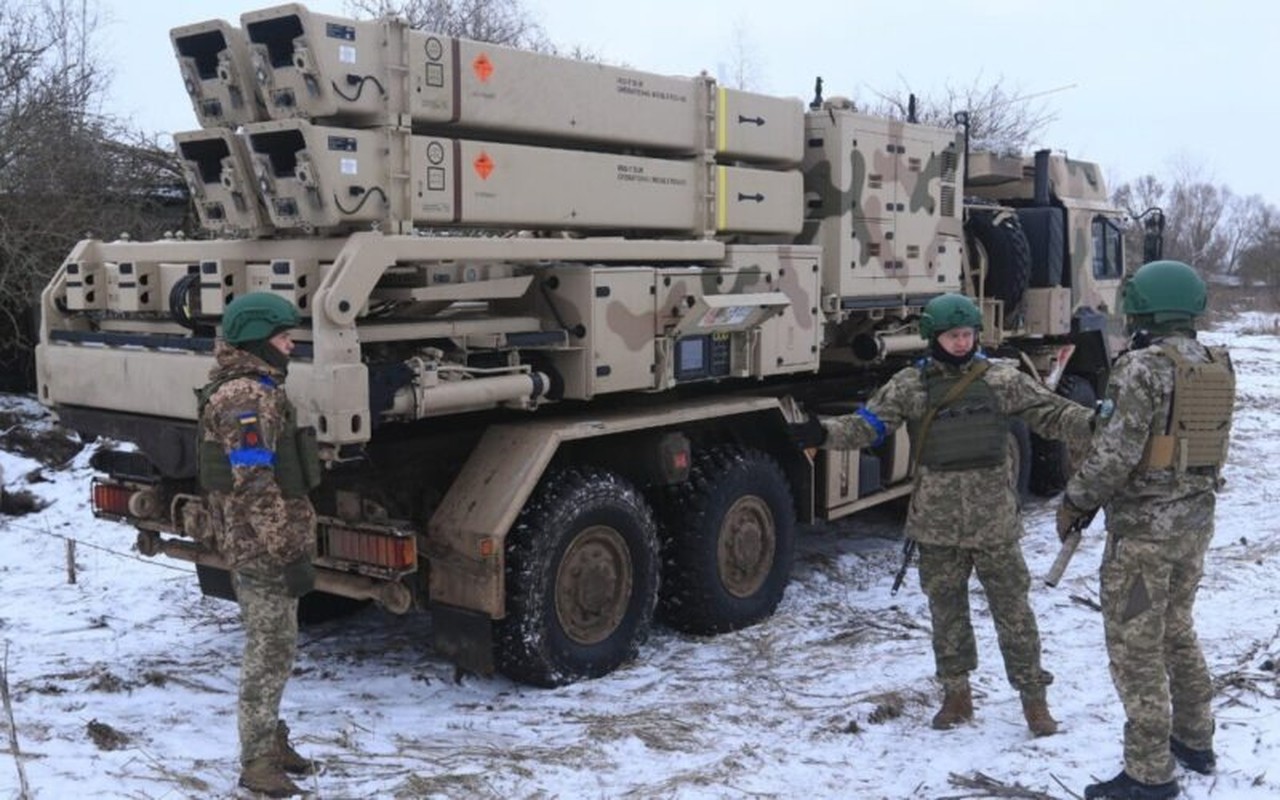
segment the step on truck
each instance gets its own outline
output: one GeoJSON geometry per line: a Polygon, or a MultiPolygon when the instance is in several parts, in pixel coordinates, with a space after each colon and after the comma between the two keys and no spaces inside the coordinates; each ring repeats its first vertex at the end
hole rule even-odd
{"type": "MultiPolygon", "coordinates": [[[[911,492],[912,468],[905,430],[875,449],[802,452],[784,434],[795,414],[847,412],[923,350],[917,324],[923,305],[944,291],[970,294],[984,311],[983,344],[1081,402],[1092,403],[1120,335],[1116,297],[1126,268],[1123,214],[1110,206],[1098,166],[1044,150],[1026,158],[969,151],[965,131],[876,117],[818,91],[810,103],[722,87],[706,75],[673,77],[436,35],[392,17],[369,21],[322,15],[292,3],[173,29],[170,40],[200,127],[174,136],[201,231],[152,241],[86,239],[75,246],[42,294],[37,393],[68,428],[113,442],[94,456],[93,510],[136,527],[139,552],[193,561],[204,593],[231,597],[227,565],[200,537],[204,507],[196,482],[196,388],[205,383],[223,310],[239,294],[265,290],[291,301],[304,318],[286,389],[321,445],[325,477],[311,497],[317,509],[317,590],[303,599],[304,610],[370,599],[394,613],[429,610],[432,645],[463,668],[547,686],[606,674],[635,655],[655,618],[678,630],[707,635],[751,625],[773,614],[787,587],[799,524],[836,520],[911,492]]],[[[1067,468],[1061,447],[1012,429],[1009,453],[1020,487],[1056,492],[1067,468]]]]}

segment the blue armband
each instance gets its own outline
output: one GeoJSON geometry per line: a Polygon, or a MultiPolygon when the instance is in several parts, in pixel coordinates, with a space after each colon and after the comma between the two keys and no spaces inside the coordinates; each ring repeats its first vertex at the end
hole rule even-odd
{"type": "Polygon", "coordinates": [[[864,406],[858,408],[855,413],[870,425],[876,433],[877,437],[871,444],[872,447],[878,447],[884,443],[886,436],[886,427],[883,421],[870,410],[864,406]]]}
{"type": "Polygon", "coordinates": [[[273,467],[275,463],[275,453],[268,449],[260,447],[243,447],[232,450],[227,457],[232,467],[273,467]]]}
{"type": "Polygon", "coordinates": [[[263,437],[259,423],[258,415],[253,412],[246,412],[237,416],[239,444],[229,452],[228,459],[232,467],[273,467],[275,463],[275,452],[264,445],[263,437]]]}

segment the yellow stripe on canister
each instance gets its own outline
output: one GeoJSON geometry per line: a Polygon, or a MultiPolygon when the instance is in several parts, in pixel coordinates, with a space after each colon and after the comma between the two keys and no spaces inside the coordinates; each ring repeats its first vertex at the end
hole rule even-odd
{"type": "Polygon", "coordinates": [[[717,153],[724,153],[728,148],[728,126],[726,117],[728,104],[726,87],[720,86],[717,90],[717,109],[716,118],[717,140],[717,153]]]}
{"type": "Polygon", "coordinates": [[[716,215],[717,231],[724,231],[728,226],[728,191],[727,187],[728,179],[727,167],[722,166],[716,166],[716,202],[717,210],[716,215]]]}

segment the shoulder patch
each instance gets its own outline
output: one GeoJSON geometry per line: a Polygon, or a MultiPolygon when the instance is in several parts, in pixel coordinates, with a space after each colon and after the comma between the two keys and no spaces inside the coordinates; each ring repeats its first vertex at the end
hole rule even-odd
{"type": "Polygon", "coordinates": [[[237,420],[240,437],[241,447],[255,448],[261,446],[262,438],[258,415],[255,411],[238,415],[237,420]]]}

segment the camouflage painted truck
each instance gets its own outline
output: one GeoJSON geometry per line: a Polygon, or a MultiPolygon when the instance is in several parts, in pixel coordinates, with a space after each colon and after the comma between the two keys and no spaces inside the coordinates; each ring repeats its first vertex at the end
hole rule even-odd
{"type": "MultiPolygon", "coordinates": [[[[925,302],[943,292],[968,292],[984,309],[983,342],[1085,403],[1103,379],[1124,262],[1120,215],[1110,207],[1098,168],[1045,151],[1030,159],[968,152],[963,132],[867,116],[840,99],[803,102],[728,89],[705,77],[669,77],[412,31],[396,17],[364,22],[322,15],[294,3],[172,30],[171,40],[201,128],[174,136],[203,231],[199,238],[79,242],[44,291],[37,391],[69,428],[136,446],[105,448],[95,459],[94,512],[136,526],[138,551],[195,562],[204,593],[231,596],[224,561],[204,544],[196,470],[194,389],[205,382],[222,309],[240,293],[267,290],[293,302],[305,319],[286,388],[321,444],[326,476],[316,492],[318,590],[303,601],[374,600],[394,613],[429,609],[433,646],[465,668],[547,686],[608,673],[636,653],[655,616],[683,632],[714,633],[753,624],[774,612],[788,583],[798,524],[833,520],[910,493],[912,473],[905,431],[875,450],[802,452],[785,435],[792,399],[808,412],[847,411],[923,348],[916,323],[925,302]]],[[[1014,428],[1009,442],[1019,480],[1052,492],[1062,480],[1062,453],[1014,428]]]]}

